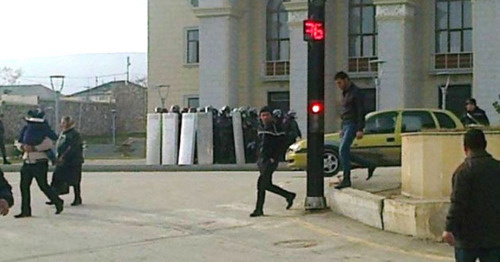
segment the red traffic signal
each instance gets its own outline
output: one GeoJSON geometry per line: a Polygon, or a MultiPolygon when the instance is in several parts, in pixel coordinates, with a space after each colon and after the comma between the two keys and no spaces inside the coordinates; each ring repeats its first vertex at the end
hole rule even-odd
{"type": "Polygon", "coordinates": [[[324,23],[323,21],[319,21],[308,19],[309,20],[304,20],[303,28],[304,32],[304,40],[307,41],[323,41],[325,36],[324,27],[324,23]]]}
{"type": "Polygon", "coordinates": [[[322,102],[318,101],[315,101],[310,104],[310,109],[309,111],[313,114],[319,114],[323,112],[324,106],[322,102]]]}

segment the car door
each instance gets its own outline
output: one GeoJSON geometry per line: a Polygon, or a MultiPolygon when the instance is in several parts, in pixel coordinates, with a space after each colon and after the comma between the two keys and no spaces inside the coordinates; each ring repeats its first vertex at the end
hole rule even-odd
{"type": "Polygon", "coordinates": [[[362,139],[355,139],[351,150],[353,154],[371,162],[378,166],[394,165],[394,164],[400,156],[400,147],[401,143],[396,134],[396,127],[399,112],[395,111],[388,111],[382,112],[367,117],[364,130],[365,134],[362,139]]]}

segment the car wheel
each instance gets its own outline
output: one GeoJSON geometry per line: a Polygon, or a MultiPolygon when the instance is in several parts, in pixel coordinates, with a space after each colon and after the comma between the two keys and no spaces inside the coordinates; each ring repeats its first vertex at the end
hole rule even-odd
{"type": "Polygon", "coordinates": [[[331,149],[326,149],[323,155],[324,161],[324,176],[327,177],[331,177],[335,175],[339,172],[340,168],[340,160],[337,152],[331,149]]]}

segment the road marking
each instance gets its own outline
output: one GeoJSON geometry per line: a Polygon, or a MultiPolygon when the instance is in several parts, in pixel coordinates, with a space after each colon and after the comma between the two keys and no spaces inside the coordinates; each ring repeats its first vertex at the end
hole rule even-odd
{"type": "Polygon", "coordinates": [[[350,242],[357,243],[371,247],[387,251],[399,253],[423,258],[430,259],[445,261],[455,261],[455,259],[451,257],[429,254],[424,253],[416,251],[410,251],[395,247],[382,245],[380,244],[363,239],[338,233],[326,228],[320,227],[311,223],[302,220],[298,218],[292,218],[292,220],[304,227],[315,232],[325,236],[331,236],[343,238],[350,242]]]}

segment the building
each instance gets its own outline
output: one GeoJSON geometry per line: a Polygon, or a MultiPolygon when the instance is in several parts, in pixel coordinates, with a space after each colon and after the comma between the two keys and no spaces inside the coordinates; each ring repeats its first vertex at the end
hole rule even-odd
{"type": "MultiPolygon", "coordinates": [[[[499,36],[496,26],[500,23],[500,0],[326,0],[325,106],[326,132],[338,129],[338,111],[341,93],[334,85],[334,74],[338,71],[346,71],[365,94],[367,109],[372,110],[406,107],[441,107],[444,101],[446,108],[459,114],[463,111],[465,99],[472,96],[487,113],[493,124],[498,124],[500,119],[492,104],[500,99],[499,76],[500,67],[499,36]],[[441,99],[446,85],[446,99],[441,99]]],[[[247,105],[258,107],[266,104],[284,109],[291,108],[298,112],[300,128],[306,130],[307,43],[303,41],[302,23],[307,17],[307,0],[169,0],[149,0],[149,32],[148,61],[149,100],[148,111],[161,104],[161,93],[165,94],[166,104],[193,105],[233,106],[247,105]]]]}

